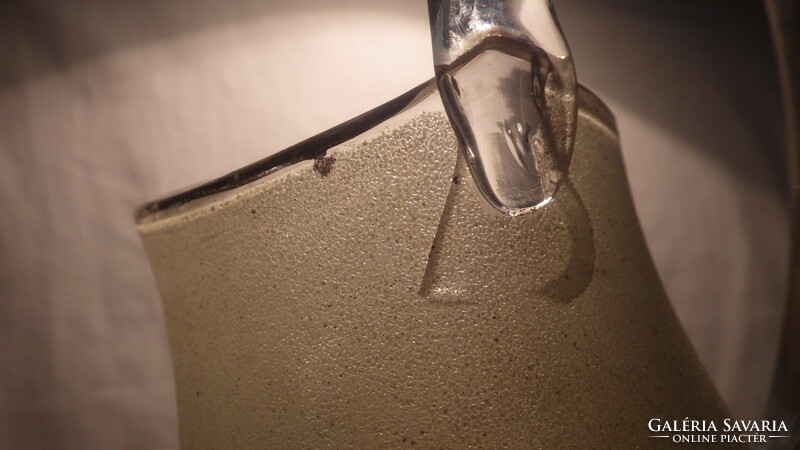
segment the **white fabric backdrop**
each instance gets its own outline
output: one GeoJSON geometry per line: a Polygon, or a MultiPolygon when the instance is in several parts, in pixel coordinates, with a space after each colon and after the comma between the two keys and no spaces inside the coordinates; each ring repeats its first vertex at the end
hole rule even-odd
{"type": "MultiPolygon", "coordinates": [[[[286,2],[243,0],[223,2],[177,0],[133,2],[10,0],[0,4],[0,274],[0,448],[177,448],[175,408],[168,348],[157,292],[131,220],[134,207],[148,199],[235,169],[389,100],[432,75],[425,2],[308,1],[289,7],[286,2]]],[[[703,360],[735,413],[756,418],[762,407],[772,367],[782,301],[787,242],[778,118],[767,36],[758,32],[758,2],[735,8],[720,0],[667,2],[564,0],[554,2],[576,57],[580,81],[600,94],[616,112],[638,211],[663,281],[703,360]]]]}

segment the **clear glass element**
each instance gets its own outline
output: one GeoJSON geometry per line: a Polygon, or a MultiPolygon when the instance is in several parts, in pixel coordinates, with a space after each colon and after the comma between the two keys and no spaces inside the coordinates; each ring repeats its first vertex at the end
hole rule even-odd
{"type": "Polygon", "coordinates": [[[565,179],[569,166],[577,121],[576,80],[572,58],[550,3],[545,0],[509,0],[500,2],[484,0],[429,0],[436,79],[445,108],[458,138],[473,178],[479,190],[490,205],[510,216],[520,215],[547,204],[565,179]]]}

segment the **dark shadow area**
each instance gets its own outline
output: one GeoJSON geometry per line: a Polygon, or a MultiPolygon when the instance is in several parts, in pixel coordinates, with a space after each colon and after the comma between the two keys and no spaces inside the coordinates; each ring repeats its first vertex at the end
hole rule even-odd
{"type": "Polygon", "coordinates": [[[596,257],[594,238],[594,233],[589,214],[579,193],[568,178],[562,187],[561,198],[569,198],[569,201],[565,202],[572,220],[566,221],[571,243],[571,247],[565,268],[560,277],[550,281],[538,291],[539,292],[561,303],[569,303],[581,296],[591,283],[594,277],[596,257]]]}
{"type": "Polygon", "coordinates": [[[579,81],[605,98],[622,103],[649,121],[662,125],[684,139],[695,144],[721,163],[727,165],[745,180],[756,180],[757,186],[767,183],[770,190],[786,191],[785,154],[778,79],[771,39],[762,2],[755,0],[733,2],[722,0],[678,0],[674,1],[608,0],[601,2],[586,0],[556,0],[554,4],[575,58],[579,81]],[[756,141],[743,144],[728,132],[737,128],[749,128],[756,141]],[[766,162],[763,169],[753,166],[750,148],[759,144],[763,151],[757,156],[766,162]]]}

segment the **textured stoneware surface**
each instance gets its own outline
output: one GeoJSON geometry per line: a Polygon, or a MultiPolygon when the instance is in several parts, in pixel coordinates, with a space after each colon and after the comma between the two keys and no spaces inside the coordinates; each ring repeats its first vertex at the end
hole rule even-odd
{"type": "Polygon", "coordinates": [[[648,419],[720,419],[727,413],[677,321],[651,262],[634,212],[613,124],[607,114],[583,101],[570,179],[547,207],[521,218],[502,218],[482,206],[464,164],[457,157],[456,141],[435,94],[395,120],[330,151],[325,165],[302,162],[214,202],[180,214],[138,225],[163,298],[176,371],[181,443],[186,448],[391,448],[416,445],[426,448],[507,447],[515,448],[673,446],[667,439],[649,438],[648,419]]]}

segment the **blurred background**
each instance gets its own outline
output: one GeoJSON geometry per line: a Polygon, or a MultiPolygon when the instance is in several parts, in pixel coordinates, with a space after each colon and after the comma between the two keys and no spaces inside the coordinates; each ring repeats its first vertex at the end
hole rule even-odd
{"type": "MultiPolygon", "coordinates": [[[[5,0],[0,3],[0,379],[0,448],[177,448],[177,426],[170,356],[158,293],[133,225],[133,209],[143,202],[246,165],[389,100],[433,76],[425,1],[356,0],[279,2],[270,0],[148,0],[133,2],[90,0],[5,0]]],[[[602,96],[616,115],[636,206],[654,258],[669,295],[702,360],[735,416],[761,418],[777,348],[787,268],[788,224],[783,140],[777,79],[765,15],[760,1],[692,0],[552,0],[576,59],[579,81],[602,96]]]]}

